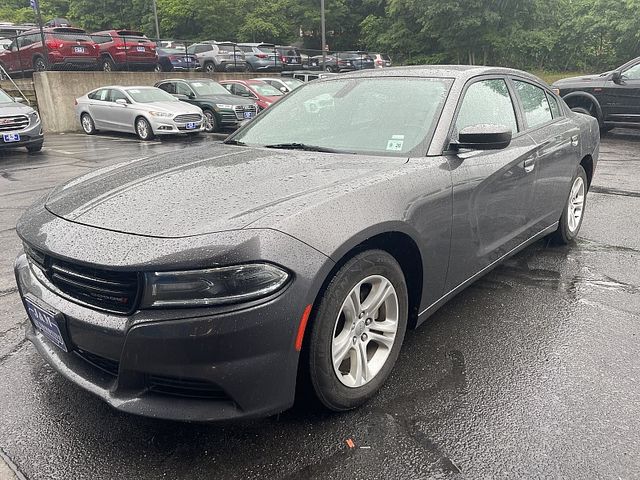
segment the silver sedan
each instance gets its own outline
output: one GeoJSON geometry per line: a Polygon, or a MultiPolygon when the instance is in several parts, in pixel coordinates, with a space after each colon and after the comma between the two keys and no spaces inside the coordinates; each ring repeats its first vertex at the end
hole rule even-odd
{"type": "Polygon", "coordinates": [[[204,130],[204,117],[201,109],[197,106],[182,102],[173,96],[158,88],[152,87],[133,87],[109,86],[94,90],[76,100],[76,116],[86,134],[93,134],[99,130],[106,130],[135,133],[143,140],[151,140],[155,135],[178,134],[193,134],[204,130]]]}

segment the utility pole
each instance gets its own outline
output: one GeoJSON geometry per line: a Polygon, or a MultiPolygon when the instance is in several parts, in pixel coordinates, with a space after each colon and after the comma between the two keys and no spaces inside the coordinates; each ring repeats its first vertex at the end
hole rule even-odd
{"type": "Polygon", "coordinates": [[[320,0],[321,10],[321,37],[322,47],[321,45],[322,51],[322,69],[325,70],[326,66],[326,54],[327,54],[325,46],[326,46],[326,36],[325,13],[325,0],[320,0]]]}
{"type": "Polygon", "coordinates": [[[156,35],[156,39],[159,40],[160,38],[159,22],[158,21],[157,7],[156,0],[152,0],[153,6],[153,10],[155,23],[156,35]]]}

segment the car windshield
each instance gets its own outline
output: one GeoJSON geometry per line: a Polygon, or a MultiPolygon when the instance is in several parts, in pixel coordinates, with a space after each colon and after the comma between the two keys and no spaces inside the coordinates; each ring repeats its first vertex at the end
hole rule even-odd
{"type": "Polygon", "coordinates": [[[438,78],[367,78],[363,79],[341,79],[311,83],[287,96],[269,109],[246,128],[233,137],[234,142],[253,146],[286,145],[310,146],[353,153],[363,153],[381,155],[404,156],[422,142],[430,138],[451,85],[452,79],[438,78]]]}
{"type": "Polygon", "coordinates": [[[211,95],[221,95],[219,94],[229,95],[229,92],[221,85],[214,81],[205,80],[201,81],[196,81],[190,82],[190,85],[196,93],[196,94],[200,96],[211,95]]]}
{"type": "Polygon", "coordinates": [[[280,80],[292,90],[301,86],[305,83],[301,81],[296,79],[291,79],[283,78],[280,80]]]}
{"type": "Polygon", "coordinates": [[[263,82],[261,83],[252,84],[249,86],[259,94],[263,96],[282,96],[283,94],[282,92],[271,85],[263,82]]]}
{"type": "Polygon", "coordinates": [[[141,103],[164,102],[169,102],[180,101],[170,94],[158,88],[131,88],[126,90],[127,94],[136,102],[141,103]]]}
{"type": "Polygon", "coordinates": [[[14,102],[13,98],[12,98],[8,95],[2,90],[0,90],[0,103],[14,102]]]}

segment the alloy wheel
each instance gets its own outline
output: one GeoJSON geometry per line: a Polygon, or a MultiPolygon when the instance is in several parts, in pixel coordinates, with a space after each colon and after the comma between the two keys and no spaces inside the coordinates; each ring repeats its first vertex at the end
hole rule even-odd
{"type": "Polygon", "coordinates": [[[94,125],[92,120],[90,116],[88,114],[84,114],[81,118],[81,123],[82,127],[85,132],[85,133],[89,134],[93,133],[94,129],[94,125]]]}
{"type": "Polygon", "coordinates": [[[372,275],[359,282],[351,291],[343,303],[335,323],[331,348],[331,356],[335,374],[343,385],[353,388],[360,387],[370,382],[380,371],[389,357],[396,338],[398,329],[399,309],[398,296],[392,283],[382,275],[372,275]]]}
{"type": "Polygon", "coordinates": [[[149,138],[150,134],[149,130],[149,126],[146,120],[142,119],[139,119],[136,123],[136,130],[138,135],[142,140],[146,140],[149,138]]]}
{"type": "Polygon", "coordinates": [[[567,212],[568,227],[571,232],[575,232],[579,226],[583,215],[585,199],[585,185],[583,179],[579,176],[577,176],[573,183],[567,206],[568,211],[567,212]]]}
{"type": "Polygon", "coordinates": [[[216,119],[213,113],[214,112],[208,111],[210,110],[206,110],[203,112],[205,119],[205,130],[208,134],[209,133],[215,132],[217,128],[217,124],[216,119]]]}

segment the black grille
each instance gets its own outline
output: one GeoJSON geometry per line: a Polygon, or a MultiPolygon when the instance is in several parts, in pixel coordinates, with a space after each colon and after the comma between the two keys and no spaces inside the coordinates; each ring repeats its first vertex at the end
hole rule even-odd
{"type": "Polygon", "coordinates": [[[206,381],[175,377],[152,375],[148,375],[147,380],[148,388],[153,392],[160,394],[192,398],[215,400],[231,400],[221,388],[214,384],[206,381]]]}
{"type": "Polygon", "coordinates": [[[174,122],[179,123],[199,122],[202,121],[202,116],[199,114],[182,114],[184,115],[179,115],[173,118],[174,122]]]}
{"type": "Polygon", "coordinates": [[[100,370],[114,377],[118,375],[119,365],[117,361],[112,360],[84,351],[80,349],[76,349],[75,353],[84,360],[100,370]]]}
{"type": "Polygon", "coordinates": [[[140,281],[137,272],[119,272],[84,266],[50,257],[27,247],[25,249],[31,261],[41,269],[48,280],[65,296],[80,303],[100,309],[123,314],[133,312],[137,305],[140,281]]]}
{"type": "Polygon", "coordinates": [[[10,116],[0,117],[0,132],[9,131],[14,131],[21,130],[27,127],[30,123],[28,117],[24,115],[16,115],[14,116],[10,116]]]}
{"type": "Polygon", "coordinates": [[[239,105],[234,107],[234,111],[238,120],[242,120],[246,117],[244,117],[244,112],[252,112],[254,117],[257,113],[257,107],[254,105],[247,105],[241,106],[239,105]]]}

